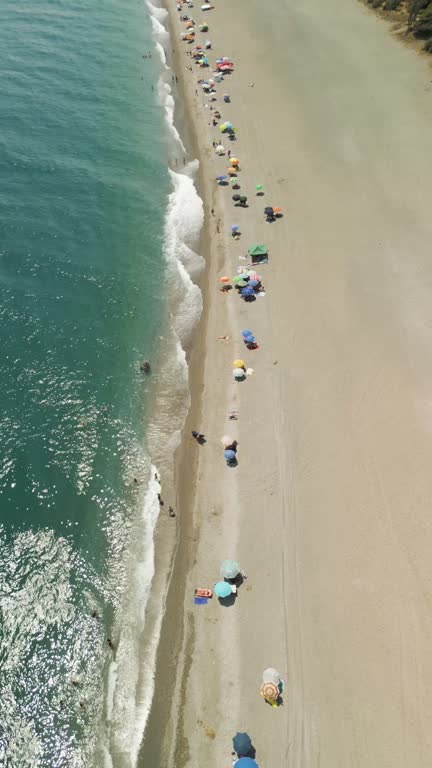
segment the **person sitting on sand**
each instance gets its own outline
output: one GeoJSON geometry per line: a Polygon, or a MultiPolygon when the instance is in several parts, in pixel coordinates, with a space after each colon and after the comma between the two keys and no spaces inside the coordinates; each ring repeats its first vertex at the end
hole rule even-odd
{"type": "Polygon", "coordinates": [[[200,433],[196,431],[192,431],[192,435],[196,440],[199,444],[200,443],[202,442],[204,438],[204,434],[200,433]]]}

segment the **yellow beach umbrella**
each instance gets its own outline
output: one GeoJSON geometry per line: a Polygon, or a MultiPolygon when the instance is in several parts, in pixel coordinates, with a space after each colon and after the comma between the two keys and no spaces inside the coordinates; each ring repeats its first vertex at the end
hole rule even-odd
{"type": "Polygon", "coordinates": [[[231,166],[232,165],[237,165],[239,164],[239,160],[236,158],[230,157],[231,166]]]}
{"type": "Polygon", "coordinates": [[[238,368],[245,368],[245,364],[243,360],[239,359],[237,359],[233,361],[233,367],[238,368]]]}

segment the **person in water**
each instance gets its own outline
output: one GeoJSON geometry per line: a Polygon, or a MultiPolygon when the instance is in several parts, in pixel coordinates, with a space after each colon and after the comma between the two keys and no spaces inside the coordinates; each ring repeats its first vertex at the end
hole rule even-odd
{"type": "Polygon", "coordinates": [[[140,370],[144,373],[148,374],[151,370],[151,367],[149,361],[145,360],[141,363],[140,368],[140,370]]]}

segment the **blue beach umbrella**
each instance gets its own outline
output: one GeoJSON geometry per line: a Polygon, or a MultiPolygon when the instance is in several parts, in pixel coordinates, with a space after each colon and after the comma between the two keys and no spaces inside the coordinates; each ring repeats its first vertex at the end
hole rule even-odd
{"type": "Polygon", "coordinates": [[[224,458],[226,459],[227,463],[231,463],[231,462],[235,461],[236,457],[236,453],[232,450],[228,449],[224,451],[224,458]]]}
{"type": "Polygon", "coordinates": [[[253,336],[253,332],[250,330],[246,329],[241,332],[244,339],[245,338],[253,336]]]}
{"type": "Polygon", "coordinates": [[[231,231],[235,232],[239,230],[239,225],[232,225],[231,227],[231,231]]]}
{"type": "Polygon", "coordinates": [[[214,585],[214,593],[220,598],[225,598],[232,594],[232,590],[230,585],[226,582],[219,582],[214,585]]]}
{"type": "Polygon", "coordinates": [[[258,763],[257,765],[256,761],[251,758],[247,757],[241,757],[240,759],[235,762],[233,768],[259,768],[258,763]]]}
{"type": "Polygon", "coordinates": [[[248,754],[252,747],[252,743],[251,739],[247,733],[243,733],[237,732],[233,739],[233,749],[240,757],[248,754]]]}
{"type": "Polygon", "coordinates": [[[259,281],[255,280],[249,280],[248,284],[249,286],[256,287],[259,283],[259,281]]]}
{"type": "Polygon", "coordinates": [[[245,287],[241,288],[241,295],[244,297],[248,297],[254,295],[255,292],[254,291],[253,287],[252,287],[248,285],[245,287]]]}
{"type": "Polygon", "coordinates": [[[219,181],[226,180],[227,178],[228,177],[224,175],[220,175],[216,177],[216,180],[219,181]]]}

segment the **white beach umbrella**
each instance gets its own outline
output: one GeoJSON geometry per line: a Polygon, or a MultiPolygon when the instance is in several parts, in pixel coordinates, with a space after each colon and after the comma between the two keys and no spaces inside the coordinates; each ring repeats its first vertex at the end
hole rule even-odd
{"type": "Polygon", "coordinates": [[[228,446],[233,444],[234,440],[233,438],[227,435],[224,435],[221,439],[221,441],[224,446],[228,446]]]}
{"type": "Polygon", "coordinates": [[[274,668],[268,667],[270,668],[265,669],[262,676],[263,683],[272,683],[278,685],[280,681],[280,673],[274,668]]]}

